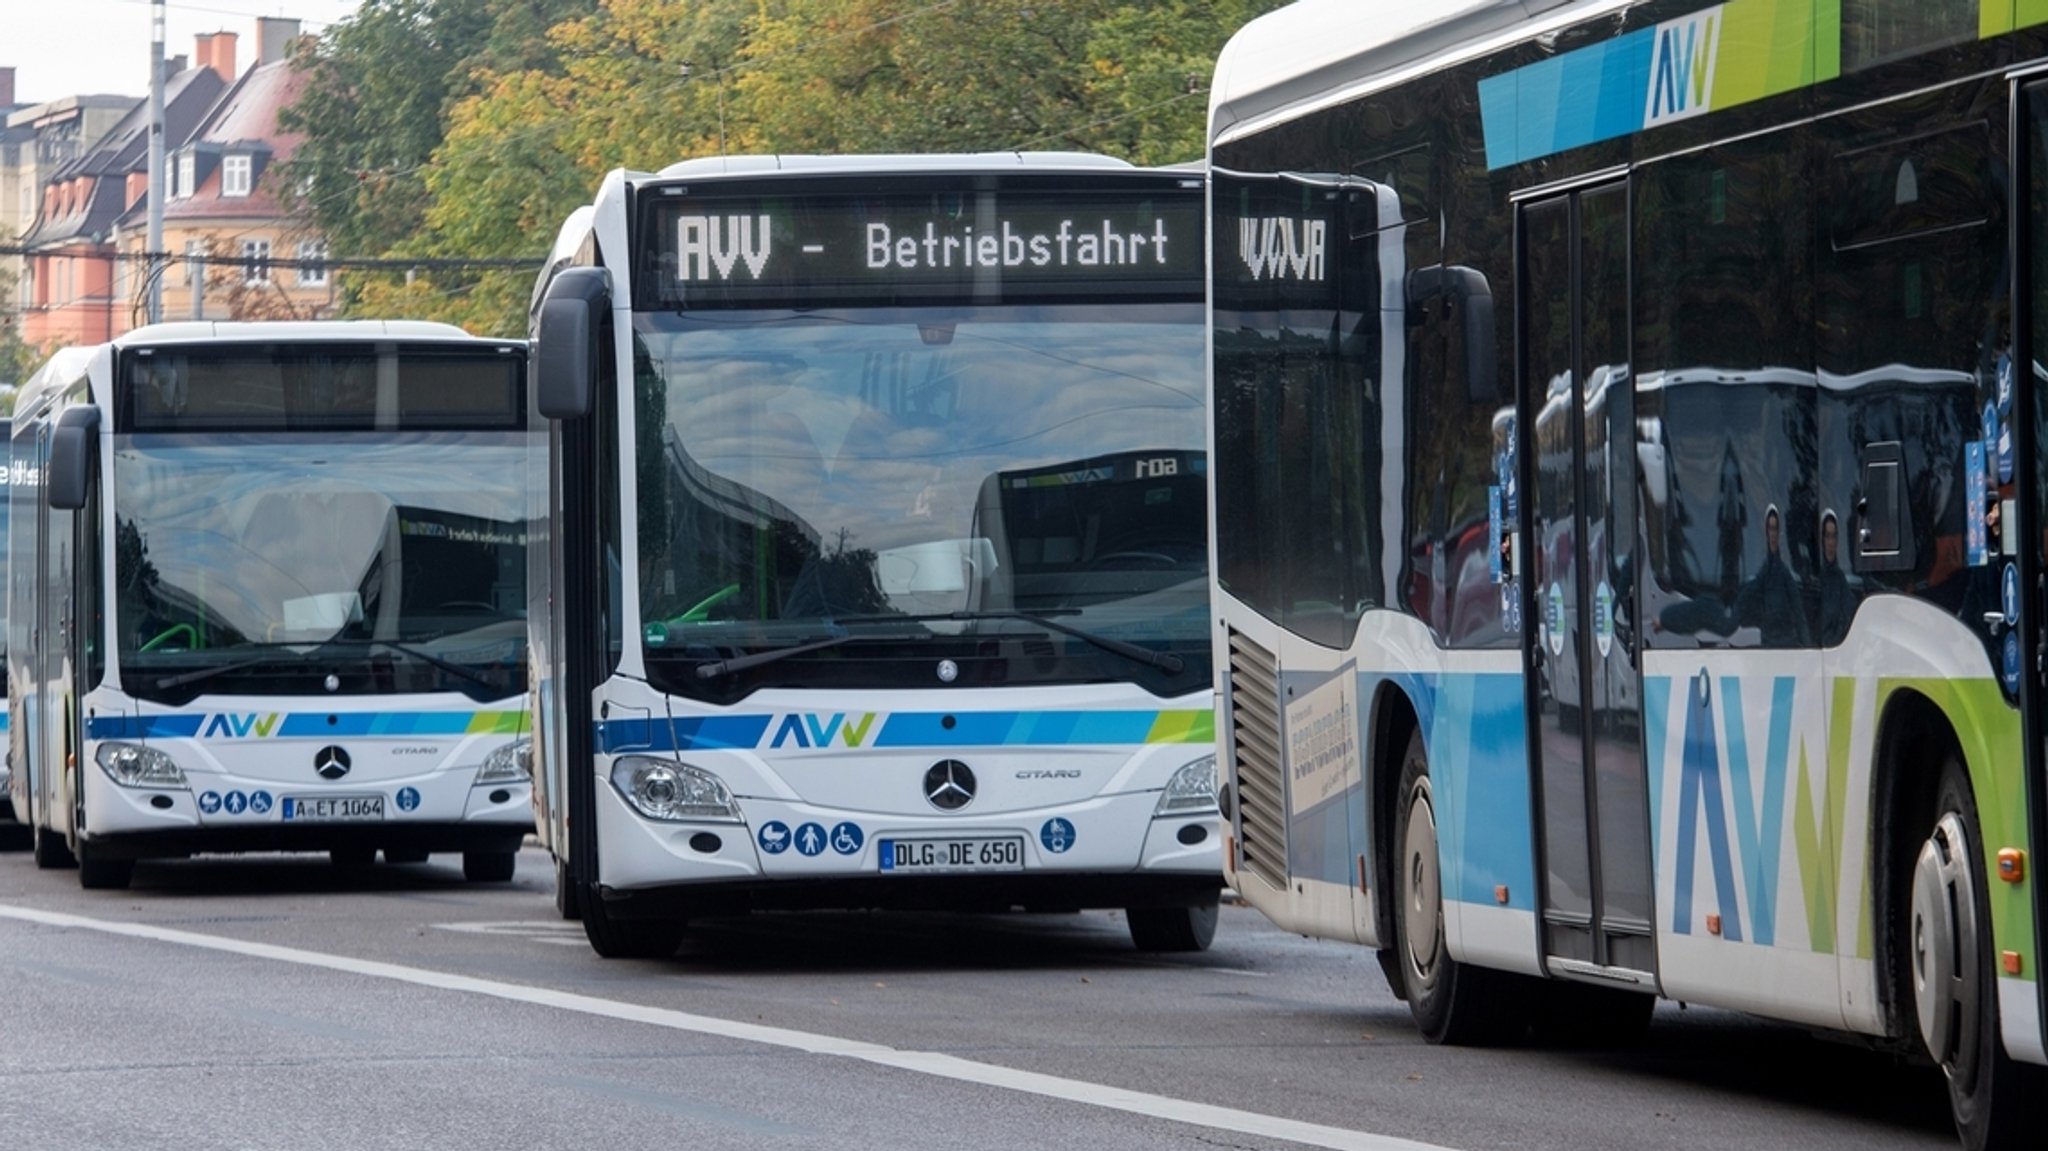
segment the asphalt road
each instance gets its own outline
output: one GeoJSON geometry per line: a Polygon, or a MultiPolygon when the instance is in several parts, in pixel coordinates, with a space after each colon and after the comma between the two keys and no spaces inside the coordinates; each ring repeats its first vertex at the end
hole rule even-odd
{"type": "Polygon", "coordinates": [[[71,872],[39,872],[25,854],[0,855],[0,1136],[9,1147],[123,1149],[695,1147],[865,1149],[1300,1147],[1507,1149],[1954,1149],[1943,1088],[1933,1070],[1732,1013],[1660,1005],[1647,1041],[1633,1050],[1447,1049],[1423,1044],[1366,950],[1282,934],[1248,909],[1227,906],[1214,949],[1195,957],[1148,957],[1132,951],[1120,916],[768,915],[703,924],[670,961],[602,961],[553,910],[548,859],[529,849],[512,885],[466,885],[455,856],[345,876],[317,857],[266,856],[140,865],[131,892],[82,892],[71,872]]]}

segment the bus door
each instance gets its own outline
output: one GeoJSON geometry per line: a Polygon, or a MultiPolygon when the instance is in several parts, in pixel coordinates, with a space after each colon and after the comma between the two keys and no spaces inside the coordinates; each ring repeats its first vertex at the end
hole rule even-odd
{"type": "Polygon", "coordinates": [[[51,510],[47,498],[48,469],[55,418],[38,421],[35,466],[43,481],[36,503],[36,556],[41,562],[34,565],[34,648],[31,658],[34,684],[33,733],[29,753],[33,778],[31,787],[38,825],[60,834],[70,829],[73,811],[66,771],[67,653],[70,645],[66,607],[71,581],[69,554],[76,513],[51,510]]]}
{"type": "Polygon", "coordinates": [[[1612,179],[1518,205],[1520,405],[1519,434],[1526,527],[1521,537],[1525,628],[1540,868],[1541,945],[1548,970],[1655,985],[1648,795],[1641,732],[1641,682],[1636,621],[1636,473],[1630,352],[1628,183],[1612,179]]]}
{"type": "MultiPolygon", "coordinates": [[[[2013,169],[2026,177],[2012,182],[2014,233],[2013,298],[2021,303],[2009,335],[2012,346],[1998,358],[1994,403],[2008,410],[2000,416],[2012,443],[1992,445],[1990,452],[2011,451],[2019,464],[2012,476],[2017,497],[2017,524],[2001,528],[2018,533],[2017,540],[2000,543],[2008,556],[2017,553],[2016,579],[2003,578],[2000,609],[2006,623],[2018,623],[2001,637],[1999,666],[2008,691],[2017,691],[2027,750],[2026,787],[2031,842],[2025,846],[2035,866],[2027,869],[2035,898],[2033,955],[2026,960],[2037,988],[2041,986],[2039,964],[2048,960],[2048,884],[2039,869],[2048,859],[2048,719],[2042,712],[2048,705],[2048,425],[2048,310],[2048,80],[2038,77],[2017,87],[2014,104],[2013,169]]],[[[2043,1036],[2048,1036],[2048,995],[2036,995],[2043,1036]]],[[[1996,479],[2002,462],[1990,469],[1996,479]]]]}

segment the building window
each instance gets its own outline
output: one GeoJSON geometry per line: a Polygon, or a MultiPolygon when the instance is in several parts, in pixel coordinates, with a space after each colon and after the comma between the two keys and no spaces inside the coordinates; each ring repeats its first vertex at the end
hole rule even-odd
{"type": "Polygon", "coordinates": [[[189,150],[180,154],[170,194],[170,198],[186,198],[194,193],[196,181],[196,156],[189,150]]]}
{"type": "Polygon", "coordinates": [[[270,283],[270,270],[271,242],[266,239],[249,239],[242,242],[243,279],[245,284],[262,285],[270,283]]]}
{"type": "Polygon", "coordinates": [[[300,287],[324,287],[328,284],[329,272],[324,262],[328,255],[328,244],[324,241],[306,241],[298,244],[298,258],[301,262],[298,270],[297,281],[300,287]]]}
{"type": "Polygon", "coordinates": [[[251,157],[246,154],[232,154],[225,157],[222,166],[222,195],[229,197],[247,197],[251,190],[251,157]]]}

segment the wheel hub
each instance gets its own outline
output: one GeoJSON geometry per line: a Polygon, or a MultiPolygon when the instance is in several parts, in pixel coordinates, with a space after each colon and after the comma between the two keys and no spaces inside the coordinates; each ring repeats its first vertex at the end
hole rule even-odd
{"type": "Polygon", "coordinates": [[[1425,781],[1412,792],[1404,840],[1405,856],[1402,910],[1405,920],[1408,960],[1412,975],[1425,985],[1433,982],[1442,943],[1442,920],[1435,824],[1425,781]]]}
{"type": "Polygon", "coordinates": [[[1960,817],[1951,811],[1940,818],[1918,857],[1913,880],[1910,933],[1910,964],[1915,1008],[1922,1038],[1931,1057],[1954,1079],[1966,1080],[1974,1071],[1981,972],[1978,956],[1977,903],[1967,837],[1960,817]]]}

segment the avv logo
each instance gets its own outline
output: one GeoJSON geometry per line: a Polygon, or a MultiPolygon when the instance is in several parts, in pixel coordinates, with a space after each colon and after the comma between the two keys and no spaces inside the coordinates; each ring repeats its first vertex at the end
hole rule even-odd
{"type": "Polygon", "coordinates": [[[1251,272],[1253,281],[1265,278],[1321,282],[1325,277],[1326,221],[1275,217],[1249,217],[1238,220],[1241,260],[1251,272]]]}
{"type": "Polygon", "coordinates": [[[203,738],[223,737],[228,738],[268,737],[276,730],[281,717],[278,713],[241,715],[222,713],[210,715],[203,731],[203,738]]]}
{"type": "Polygon", "coordinates": [[[1717,61],[1722,9],[1721,5],[1659,25],[1654,31],[1649,89],[1644,112],[1644,127],[1651,127],[1696,116],[1712,109],[1712,80],[1717,61]]]}
{"type": "Polygon", "coordinates": [[[678,220],[677,276],[684,281],[731,280],[737,266],[743,264],[754,279],[760,279],[770,254],[770,217],[766,215],[752,216],[685,215],[678,220]]]}
{"type": "Polygon", "coordinates": [[[771,749],[793,745],[802,748],[824,748],[830,746],[836,736],[848,749],[861,747],[878,716],[874,713],[864,713],[850,717],[844,713],[821,715],[792,713],[785,716],[776,727],[770,743],[771,749]]]}

